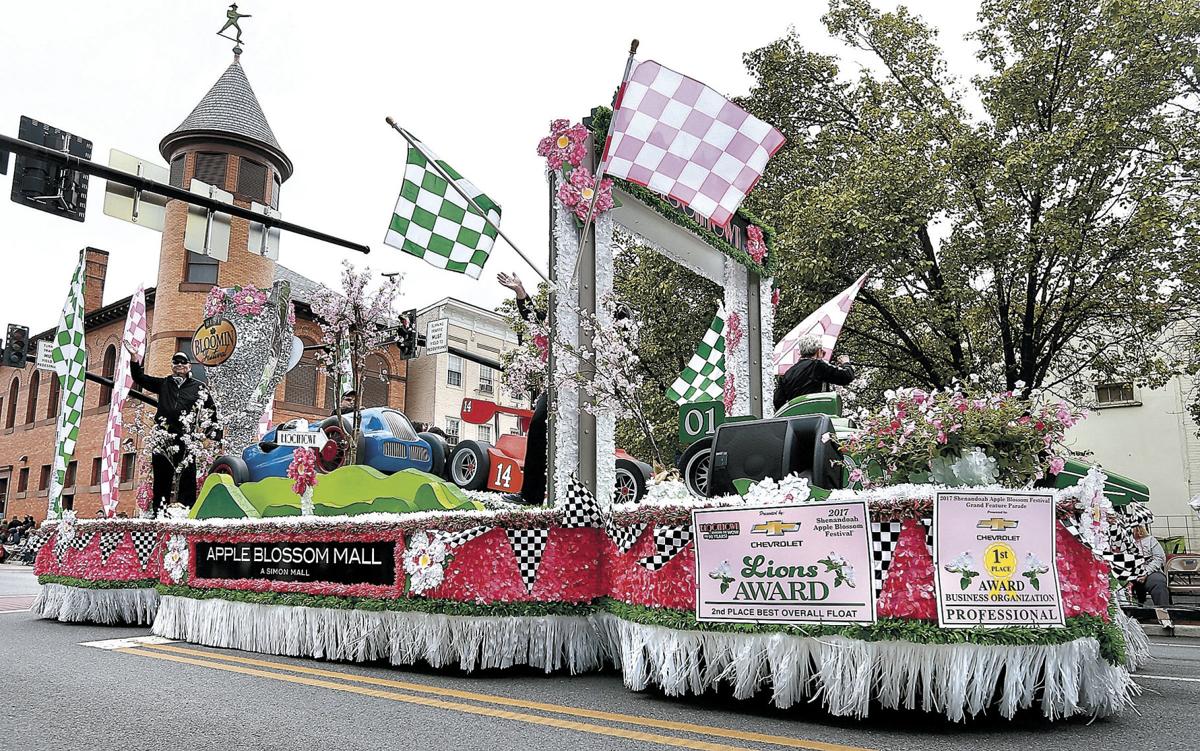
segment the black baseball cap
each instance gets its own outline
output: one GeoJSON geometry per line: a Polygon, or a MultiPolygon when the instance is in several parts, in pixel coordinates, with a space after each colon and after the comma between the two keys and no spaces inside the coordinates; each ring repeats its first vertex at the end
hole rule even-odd
{"type": "Polygon", "coordinates": [[[183,363],[189,362],[189,358],[187,354],[183,352],[176,352],[172,357],[172,364],[183,363]]]}

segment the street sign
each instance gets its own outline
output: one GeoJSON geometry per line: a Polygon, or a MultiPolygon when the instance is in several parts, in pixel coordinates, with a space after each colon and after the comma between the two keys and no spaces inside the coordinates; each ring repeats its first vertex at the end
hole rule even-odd
{"type": "MultiPolygon", "coordinates": [[[[249,226],[247,248],[248,252],[275,260],[279,258],[280,230],[274,226],[264,233],[265,225],[261,223],[250,221],[249,226]]],[[[275,219],[280,218],[280,213],[269,206],[252,201],[250,210],[275,219]]]]}
{"type": "MultiPolygon", "coordinates": [[[[167,198],[161,195],[144,192],[138,189],[109,180],[106,184],[103,212],[107,215],[160,232],[164,229],[167,198]]],[[[110,149],[109,166],[128,174],[162,183],[169,183],[169,171],[165,167],[115,149],[110,149]]]]}
{"type": "Polygon", "coordinates": [[[54,346],[54,342],[47,340],[39,340],[37,344],[37,360],[36,365],[37,369],[52,371],[55,369],[52,355],[54,346]]]}
{"type": "Polygon", "coordinates": [[[325,436],[323,432],[315,431],[301,431],[291,430],[285,431],[281,430],[276,433],[276,443],[282,446],[290,446],[310,448],[316,448],[322,445],[325,440],[325,436]]]}
{"type": "MultiPolygon", "coordinates": [[[[187,222],[185,228],[184,247],[189,251],[214,258],[220,261],[228,261],[231,216],[227,214],[208,210],[200,206],[189,205],[187,222]]],[[[190,192],[230,204],[233,199],[233,194],[193,178],[189,188],[190,192]]]]}
{"type": "MultiPolygon", "coordinates": [[[[43,158],[26,157],[18,153],[15,164],[11,201],[39,210],[82,222],[86,213],[88,173],[69,169],[43,158]]],[[[21,140],[86,160],[91,158],[92,142],[23,115],[20,120],[18,135],[21,140]]]]}
{"type": "Polygon", "coordinates": [[[448,329],[449,321],[446,317],[429,321],[427,325],[426,342],[425,346],[426,354],[433,355],[443,353],[448,351],[448,329]]]}

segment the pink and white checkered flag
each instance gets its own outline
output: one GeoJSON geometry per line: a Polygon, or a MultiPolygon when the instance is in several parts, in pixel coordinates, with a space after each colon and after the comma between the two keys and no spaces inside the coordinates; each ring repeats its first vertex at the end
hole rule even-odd
{"type": "Polygon", "coordinates": [[[130,301],[125,327],[116,365],[109,413],[102,450],[101,483],[101,500],[106,516],[111,517],[115,515],[118,502],[118,487],[120,480],[121,441],[123,430],[123,417],[122,412],[129,390],[133,384],[130,367],[131,351],[140,363],[146,352],[147,328],[144,287],[140,285],[130,301]]]}
{"type": "Polygon", "coordinates": [[[800,338],[810,334],[820,337],[824,354],[823,359],[828,361],[856,296],[868,277],[868,272],[793,328],[774,348],[774,359],[777,375],[782,375],[800,359],[796,346],[800,338]]]}
{"type": "Polygon", "coordinates": [[[260,440],[269,432],[271,421],[273,417],[273,411],[274,401],[272,397],[268,402],[266,407],[259,421],[257,428],[257,436],[260,440]]]}
{"type": "Polygon", "coordinates": [[[768,160],[786,141],[777,129],[750,114],[704,84],[651,61],[636,62],[620,91],[602,161],[603,171],[680,201],[718,226],[725,227],[748,193],[761,177],[768,160]]]}

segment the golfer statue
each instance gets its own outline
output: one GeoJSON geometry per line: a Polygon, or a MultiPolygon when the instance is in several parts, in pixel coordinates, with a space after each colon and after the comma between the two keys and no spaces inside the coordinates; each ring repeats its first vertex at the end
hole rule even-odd
{"type": "Polygon", "coordinates": [[[227,20],[225,24],[217,34],[225,38],[230,39],[240,46],[242,42],[241,36],[242,32],[239,23],[239,19],[253,17],[249,14],[242,14],[237,11],[238,5],[235,3],[230,5],[227,11],[227,20]],[[236,32],[236,39],[230,37],[223,32],[232,27],[236,32]]]}

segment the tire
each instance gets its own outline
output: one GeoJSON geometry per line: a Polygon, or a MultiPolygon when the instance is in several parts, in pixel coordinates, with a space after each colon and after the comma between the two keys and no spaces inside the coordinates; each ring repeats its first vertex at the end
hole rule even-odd
{"type": "Polygon", "coordinates": [[[707,437],[697,441],[687,448],[681,457],[677,466],[689,491],[694,495],[700,498],[707,498],[710,484],[711,472],[712,437],[707,437]]]}
{"type": "Polygon", "coordinates": [[[427,442],[430,447],[432,464],[429,472],[444,479],[448,477],[446,468],[448,456],[448,447],[444,440],[439,436],[432,433],[423,432],[418,434],[418,437],[427,442]]]}
{"type": "Polygon", "coordinates": [[[646,495],[646,480],[643,468],[640,463],[619,457],[616,461],[616,472],[613,503],[620,503],[637,502],[646,495]]]}
{"type": "Polygon", "coordinates": [[[223,474],[229,476],[234,483],[239,485],[248,481],[250,477],[248,467],[242,458],[230,455],[224,455],[215,460],[209,469],[208,474],[223,474]]]}
{"type": "Polygon", "coordinates": [[[460,487],[469,490],[480,490],[485,489],[490,471],[490,461],[487,449],[491,447],[487,443],[468,440],[458,442],[451,453],[447,472],[451,481],[460,487]]]}

